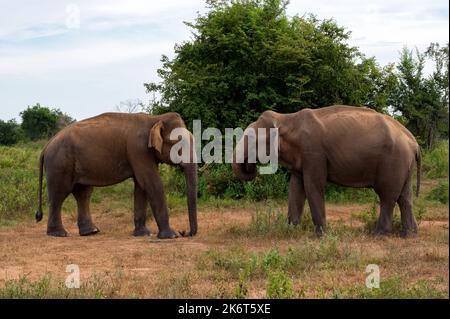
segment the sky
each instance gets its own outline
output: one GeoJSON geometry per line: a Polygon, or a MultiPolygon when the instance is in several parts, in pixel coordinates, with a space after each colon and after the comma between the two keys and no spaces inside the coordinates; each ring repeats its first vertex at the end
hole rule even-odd
{"type": "MultiPolygon", "coordinates": [[[[82,0],[78,1],[22,0],[16,1],[0,0],[0,120],[8,120],[14,118],[20,122],[19,112],[37,103],[54,108],[58,108],[78,120],[113,110],[123,101],[139,99],[147,104],[151,97],[145,91],[143,83],[159,81],[157,70],[161,65],[161,54],[173,57],[174,44],[191,40],[191,31],[182,21],[193,21],[199,14],[207,11],[204,0],[167,0],[163,1],[133,0],[82,0]]],[[[320,19],[332,18],[351,32],[350,44],[356,46],[367,56],[374,56],[381,65],[398,61],[399,51],[406,46],[424,51],[430,42],[449,43],[449,0],[291,0],[287,10],[289,16],[313,13],[320,19]]]]}

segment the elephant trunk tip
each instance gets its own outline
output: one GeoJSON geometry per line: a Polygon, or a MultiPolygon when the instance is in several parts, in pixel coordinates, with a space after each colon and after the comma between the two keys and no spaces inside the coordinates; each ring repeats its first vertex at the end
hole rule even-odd
{"type": "Polygon", "coordinates": [[[235,176],[244,181],[251,181],[255,179],[256,177],[256,164],[244,163],[233,163],[232,166],[233,172],[235,176]]]}
{"type": "Polygon", "coordinates": [[[36,222],[40,222],[42,220],[43,216],[42,210],[38,209],[35,213],[35,216],[36,222]]]}

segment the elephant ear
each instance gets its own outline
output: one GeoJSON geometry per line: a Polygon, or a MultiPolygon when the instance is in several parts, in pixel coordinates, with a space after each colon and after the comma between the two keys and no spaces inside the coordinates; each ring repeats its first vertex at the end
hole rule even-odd
{"type": "Polygon", "coordinates": [[[161,134],[161,132],[163,128],[163,121],[159,121],[151,128],[149,136],[148,145],[149,148],[155,148],[161,154],[163,141],[161,134]]]}

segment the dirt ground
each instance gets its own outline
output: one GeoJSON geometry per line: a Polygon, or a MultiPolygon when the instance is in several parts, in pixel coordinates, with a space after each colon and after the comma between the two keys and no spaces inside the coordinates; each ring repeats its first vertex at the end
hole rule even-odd
{"type": "MultiPolygon", "coordinates": [[[[249,225],[254,208],[199,209],[199,234],[192,238],[179,238],[171,240],[158,240],[155,234],[157,230],[154,221],[149,221],[152,237],[132,237],[133,224],[131,211],[113,215],[99,203],[93,206],[93,221],[102,232],[94,236],[79,237],[75,214],[66,213],[63,218],[64,225],[70,236],[66,238],[57,238],[46,236],[46,219],[39,223],[30,221],[7,227],[0,228],[0,287],[10,280],[17,280],[25,276],[32,281],[49,274],[58,281],[65,282],[67,265],[74,264],[79,266],[82,282],[91,281],[93,277],[109,278],[109,297],[215,297],[228,296],[222,291],[231,291],[236,284],[236,279],[217,280],[214,269],[199,270],[199,264],[208,251],[230,251],[239,248],[249,252],[267,251],[274,247],[284,250],[288,247],[302,247],[303,239],[246,238],[230,236],[228,230],[237,225],[249,225]],[[181,295],[174,290],[189,291],[181,295]]],[[[426,220],[421,222],[419,235],[415,238],[403,239],[395,236],[377,239],[369,235],[343,236],[339,240],[339,245],[366,251],[366,255],[381,262],[381,275],[388,277],[392,275],[406,275],[409,281],[428,280],[433,281],[435,289],[448,292],[449,275],[448,270],[448,218],[443,220],[426,220]]],[[[331,271],[321,270],[297,279],[295,286],[304,289],[303,297],[329,297],[328,292],[336,282],[341,287],[363,286],[367,275],[363,263],[360,267],[331,271]]],[[[368,205],[329,205],[327,207],[327,218],[331,225],[344,223],[356,229],[363,226],[352,218],[353,213],[366,209],[368,205]]],[[[177,230],[187,229],[187,214],[177,213],[171,216],[171,226],[177,230]]],[[[257,280],[251,285],[248,297],[265,297],[265,283],[257,280]]],[[[322,239],[308,237],[307,240],[318,246],[322,239]]]]}

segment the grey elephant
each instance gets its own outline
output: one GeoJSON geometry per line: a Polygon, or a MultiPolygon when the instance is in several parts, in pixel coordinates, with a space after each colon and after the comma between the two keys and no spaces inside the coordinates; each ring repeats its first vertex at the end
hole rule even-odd
{"type": "MultiPolygon", "coordinates": [[[[278,128],[279,140],[279,162],[291,172],[288,199],[288,221],[293,224],[299,224],[307,198],[317,234],[321,235],[326,227],[325,202],[324,198],[327,181],[344,186],[373,188],[380,200],[380,214],[376,227],[375,234],[383,235],[392,232],[393,212],[396,203],[400,206],[403,237],[417,233],[417,225],[412,209],[411,171],[417,164],[417,197],[420,189],[421,155],[420,148],[413,135],[402,125],[391,117],[376,112],[368,108],[338,105],[317,109],[306,109],[290,114],[281,114],[271,111],[264,112],[257,121],[250,124],[247,128],[278,128]]],[[[242,180],[253,180],[256,175],[256,164],[248,162],[248,136],[244,136],[237,145],[232,166],[235,175],[242,180]],[[244,163],[236,161],[236,152],[243,152],[244,163]]],[[[270,143],[268,138],[265,142],[270,143]]]]}
{"type": "MultiPolygon", "coordinates": [[[[39,206],[35,216],[37,221],[42,220],[42,183],[44,166],[46,172],[49,207],[47,234],[53,236],[68,236],[63,226],[61,216],[61,208],[64,200],[72,193],[77,203],[79,234],[84,236],[97,233],[99,229],[93,224],[89,208],[90,198],[94,187],[113,185],[130,178],[134,179],[134,236],[141,236],[151,234],[146,225],[147,206],[149,201],[159,230],[158,238],[177,238],[177,233],[170,228],[168,212],[162,181],[158,169],[159,162],[175,165],[171,159],[170,150],[178,140],[169,139],[173,128],[185,128],[184,120],[176,113],[167,113],[156,117],[145,114],[105,113],[94,117],[77,122],[63,129],[52,138],[43,149],[40,159],[39,194],[39,206]]],[[[187,197],[190,231],[181,235],[195,235],[197,231],[197,165],[194,160],[177,163],[184,171],[187,187],[187,197]]],[[[194,147],[190,147],[189,159],[193,159],[195,155],[194,147]]],[[[191,133],[185,129],[185,131],[193,146],[193,138],[191,133]]]]}

